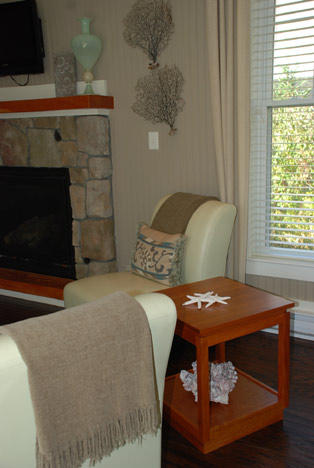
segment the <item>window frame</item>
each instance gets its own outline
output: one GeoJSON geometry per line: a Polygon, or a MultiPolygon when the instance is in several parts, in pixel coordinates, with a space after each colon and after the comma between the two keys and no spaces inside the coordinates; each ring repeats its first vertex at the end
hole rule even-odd
{"type": "MultiPolygon", "coordinates": [[[[262,66],[259,72],[262,76],[263,86],[259,87],[254,84],[257,90],[254,98],[251,96],[251,131],[257,132],[251,139],[251,166],[249,201],[248,234],[248,241],[246,273],[253,275],[285,278],[314,282],[314,251],[311,259],[306,253],[292,252],[287,253],[284,249],[262,248],[261,245],[267,241],[266,228],[267,217],[266,213],[267,207],[266,199],[269,194],[266,178],[271,176],[269,172],[271,161],[269,155],[271,144],[271,132],[268,127],[272,125],[267,115],[274,107],[314,105],[314,88],[311,98],[280,100],[272,100],[272,94],[273,84],[272,80],[273,58],[273,49],[264,51],[263,57],[262,66]],[[258,146],[260,155],[252,156],[253,145],[258,146]],[[252,214],[254,203],[259,203],[260,207],[257,213],[252,214]],[[259,171],[260,176],[254,177],[255,171],[259,171]]],[[[252,0],[252,10],[257,3],[263,15],[262,7],[275,10],[277,0],[252,0]]],[[[274,35],[274,16],[270,16],[265,23],[262,33],[274,35]]],[[[251,26],[251,34],[254,34],[254,17],[251,26]]],[[[253,67],[257,64],[252,61],[251,78],[254,74],[253,67]]],[[[256,48],[252,48],[251,54],[256,53],[256,48]]]]}

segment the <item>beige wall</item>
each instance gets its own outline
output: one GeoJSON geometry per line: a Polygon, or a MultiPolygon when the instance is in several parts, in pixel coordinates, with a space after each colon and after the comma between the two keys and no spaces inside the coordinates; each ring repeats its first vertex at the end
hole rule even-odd
{"type": "MultiPolygon", "coordinates": [[[[149,221],[153,206],[162,195],[174,191],[189,191],[204,194],[217,194],[216,174],[213,154],[208,99],[207,59],[204,29],[204,0],[172,0],[175,31],[167,48],[160,57],[160,64],[177,65],[182,72],[185,80],[184,91],[185,106],[177,121],[178,133],[173,136],[168,136],[168,126],[160,124],[153,125],[137,115],[129,108],[134,102],[134,88],[138,79],[148,73],[148,61],[140,50],[129,47],[122,37],[123,26],[122,22],[134,0],[37,0],[39,13],[42,18],[46,53],[45,64],[45,75],[30,76],[30,84],[54,83],[53,64],[53,53],[60,53],[69,50],[71,38],[80,32],[80,25],[75,19],[82,16],[90,16],[94,18],[91,31],[102,38],[104,47],[103,52],[94,70],[95,79],[106,79],[108,84],[108,94],[115,97],[115,109],[110,113],[113,163],[113,187],[116,237],[119,263],[121,269],[126,268],[134,244],[136,225],[139,220],[149,221]],[[148,131],[159,131],[160,151],[148,151],[148,131]]],[[[0,78],[0,87],[13,85],[10,78],[0,78]]],[[[78,64],[78,79],[82,80],[81,69],[78,64]]]]}

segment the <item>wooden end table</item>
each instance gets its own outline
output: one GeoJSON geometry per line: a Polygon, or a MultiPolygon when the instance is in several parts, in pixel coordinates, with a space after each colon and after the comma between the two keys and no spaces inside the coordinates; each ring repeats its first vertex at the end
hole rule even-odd
{"type": "MultiPolygon", "coordinates": [[[[288,406],[289,390],[289,329],[290,315],[287,310],[295,304],[282,298],[223,277],[211,279],[170,288],[159,292],[167,295],[175,302],[178,317],[175,334],[196,346],[198,397],[198,403],[195,403],[193,394],[184,390],[179,374],[174,375],[166,378],[164,396],[164,418],[178,431],[203,453],[208,453],[218,448],[283,419],[283,409],[288,406]],[[215,346],[215,360],[225,362],[225,342],[278,324],[278,388],[275,390],[238,369],[238,380],[233,391],[229,395],[229,405],[210,402],[209,393],[208,347],[215,346]],[[198,309],[196,304],[183,306],[187,294],[203,293],[211,291],[220,296],[231,296],[226,305],[216,303],[207,308],[198,309]]],[[[260,348],[257,352],[264,352],[260,348]]]]}

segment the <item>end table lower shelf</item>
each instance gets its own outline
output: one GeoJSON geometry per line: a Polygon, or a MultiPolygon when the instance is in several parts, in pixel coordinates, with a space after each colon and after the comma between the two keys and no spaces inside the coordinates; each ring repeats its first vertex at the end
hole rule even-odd
{"type": "Polygon", "coordinates": [[[236,440],[283,419],[284,404],[278,401],[278,392],[238,369],[238,380],[234,389],[229,395],[229,405],[211,402],[210,407],[210,435],[209,440],[201,442],[199,437],[198,409],[192,393],[185,390],[178,374],[166,378],[164,396],[164,416],[167,421],[203,453],[208,453],[236,440]]]}

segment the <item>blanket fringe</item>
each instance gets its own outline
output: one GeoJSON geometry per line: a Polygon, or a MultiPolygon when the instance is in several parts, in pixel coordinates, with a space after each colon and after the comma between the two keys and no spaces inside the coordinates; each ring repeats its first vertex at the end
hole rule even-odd
{"type": "Polygon", "coordinates": [[[91,433],[88,434],[84,440],[71,442],[68,447],[62,447],[56,452],[48,454],[42,454],[38,445],[38,441],[36,441],[36,454],[37,468],[80,468],[86,460],[90,459],[90,466],[94,466],[98,462],[102,460],[105,456],[109,456],[112,451],[128,443],[132,443],[137,440],[141,442],[143,435],[148,434],[156,434],[161,423],[161,419],[159,405],[157,404],[152,408],[146,408],[136,409],[131,412],[122,420],[118,419],[107,424],[91,433]]]}

